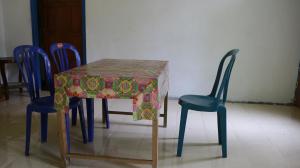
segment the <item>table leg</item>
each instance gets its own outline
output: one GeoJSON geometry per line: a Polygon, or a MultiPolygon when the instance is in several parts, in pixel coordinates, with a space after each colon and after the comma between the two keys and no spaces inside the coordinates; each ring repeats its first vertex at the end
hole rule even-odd
{"type": "Polygon", "coordinates": [[[66,160],[67,150],[66,137],[65,116],[64,111],[58,111],[57,114],[57,123],[59,143],[59,147],[61,156],[62,166],[65,167],[66,167],[66,160]]]}
{"type": "Polygon", "coordinates": [[[5,64],[3,63],[0,64],[0,69],[3,83],[4,89],[5,99],[8,100],[9,98],[8,90],[8,86],[5,70],[5,64]]]}
{"type": "Polygon", "coordinates": [[[102,109],[103,119],[105,122],[103,123],[106,123],[106,128],[109,129],[110,127],[109,118],[108,103],[106,98],[104,99],[102,99],[102,109]]]}
{"type": "Polygon", "coordinates": [[[87,111],[87,115],[88,131],[88,142],[93,142],[94,136],[94,99],[92,98],[88,98],[86,99],[87,111]]]}
{"type": "Polygon", "coordinates": [[[102,123],[105,124],[106,120],[106,112],[105,109],[106,111],[105,107],[107,106],[107,102],[106,98],[103,98],[102,101],[102,123]]]}
{"type": "Polygon", "coordinates": [[[167,93],[164,100],[164,116],[163,127],[166,128],[167,126],[167,118],[168,104],[168,93],[167,93]]]}
{"type": "Polygon", "coordinates": [[[157,168],[158,166],[158,119],[154,119],[152,122],[152,168],[157,168]]]}

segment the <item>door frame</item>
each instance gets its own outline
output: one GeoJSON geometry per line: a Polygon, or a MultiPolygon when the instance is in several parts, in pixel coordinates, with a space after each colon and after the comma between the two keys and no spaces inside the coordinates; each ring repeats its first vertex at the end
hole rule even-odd
{"type": "MultiPolygon", "coordinates": [[[[40,0],[30,0],[31,17],[32,35],[32,42],[34,46],[40,46],[40,38],[39,27],[38,10],[38,1],[40,0]]],[[[86,0],[82,0],[82,57],[83,59],[81,61],[83,65],[86,64],[87,61],[86,56],[86,0]]]]}

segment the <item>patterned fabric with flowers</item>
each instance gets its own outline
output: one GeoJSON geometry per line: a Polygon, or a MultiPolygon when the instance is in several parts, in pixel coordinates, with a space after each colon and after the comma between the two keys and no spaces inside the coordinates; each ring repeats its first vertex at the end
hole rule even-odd
{"type": "Polygon", "coordinates": [[[105,59],[95,62],[60,73],[55,76],[55,106],[58,111],[64,112],[68,112],[69,97],[77,96],[83,98],[124,98],[133,99],[133,120],[139,120],[143,119],[150,120],[157,119],[158,115],[158,110],[160,109],[163,98],[166,94],[168,89],[168,68],[167,61],[141,60],[129,60],[105,59]]]}

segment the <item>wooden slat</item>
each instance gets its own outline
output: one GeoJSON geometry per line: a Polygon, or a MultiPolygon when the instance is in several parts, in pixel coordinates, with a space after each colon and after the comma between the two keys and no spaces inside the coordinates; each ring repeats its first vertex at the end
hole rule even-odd
{"type": "Polygon", "coordinates": [[[81,159],[94,160],[101,160],[117,162],[127,163],[140,164],[152,164],[152,160],[141,159],[127,158],[116,157],[108,156],[95,155],[89,154],[72,153],[66,155],[71,158],[81,159]]]}
{"type": "MultiPolygon", "coordinates": [[[[116,111],[109,111],[109,114],[113,114],[126,115],[132,115],[132,112],[116,111]]],[[[166,115],[164,114],[160,114],[160,117],[164,117],[166,115]]]]}
{"type": "Polygon", "coordinates": [[[25,83],[17,82],[9,82],[8,85],[9,90],[10,89],[21,88],[26,87],[25,83]]]}
{"type": "Polygon", "coordinates": [[[109,111],[108,110],[109,114],[114,114],[127,115],[132,115],[132,112],[128,112],[118,111],[109,111]]]}

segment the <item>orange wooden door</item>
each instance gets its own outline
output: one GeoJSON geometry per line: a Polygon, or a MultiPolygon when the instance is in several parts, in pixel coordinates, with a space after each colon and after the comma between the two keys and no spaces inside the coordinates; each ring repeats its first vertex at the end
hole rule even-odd
{"type": "MultiPolygon", "coordinates": [[[[81,56],[81,61],[82,59],[83,34],[82,27],[82,0],[39,0],[39,12],[40,34],[40,46],[47,51],[48,54],[50,54],[49,49],[50,45],[55,42],[65,42],[73,44],[78,50],[81,56]]],[[[75,65],[75,59],[70,60],[71,64],[75,65]]],[[[74,58],[73,56],[69,58],[74,58]]]]}

